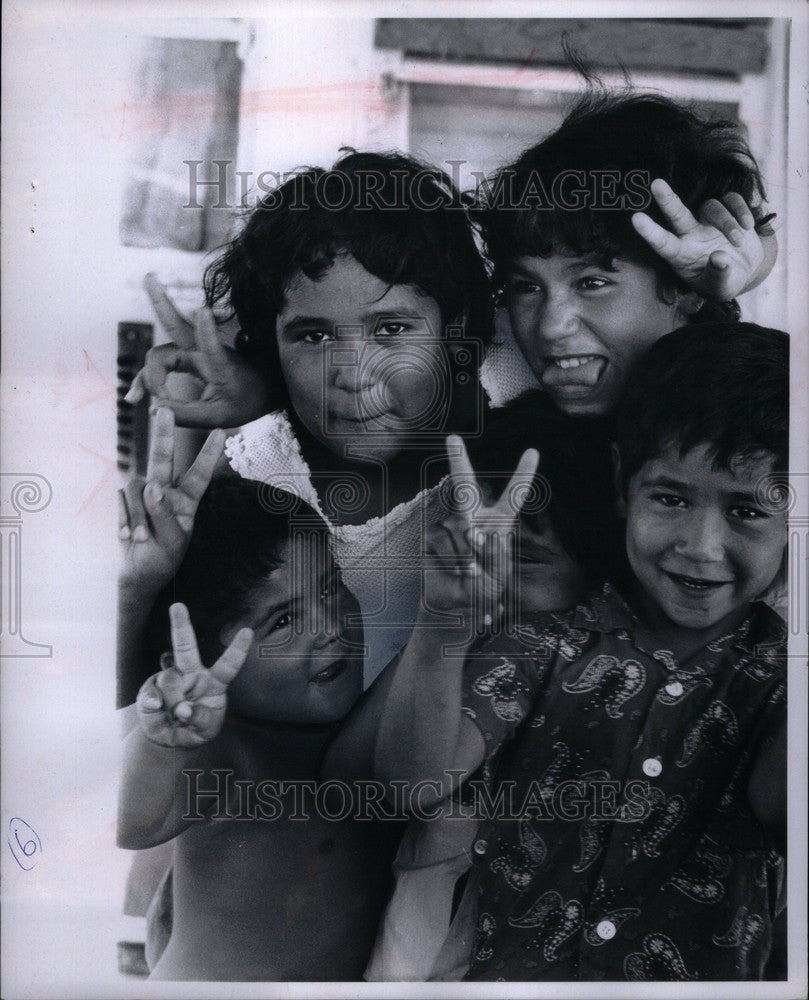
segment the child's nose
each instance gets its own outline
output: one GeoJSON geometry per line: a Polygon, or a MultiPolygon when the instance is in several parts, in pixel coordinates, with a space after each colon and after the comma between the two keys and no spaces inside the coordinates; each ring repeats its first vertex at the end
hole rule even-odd
{"type": "Polygon", "coordinates": [[[724,518],[720,512],[702,511],[693,513],[681,527],[681,532],[675,547],[677,553],[693,562],[718,562],[724,560],[725,550],[725,534],[726,526],[724,518]]]}
{"type": "Polygon", "coordinates": [[[375,383],[373,357],[371,353],[358,344],[347,345],[336,352],[330,364],[333,385],[347,392],[360,392],[371,388],[375,383]]]}
{"type": "Polygon", "coordinates": [[[579,320],[575,305],[567,295],[551,294],[546,299],[542,306],[538,320],[538,332],[540,337],[548,341],[563,339],[577,332],[579,320]]]}

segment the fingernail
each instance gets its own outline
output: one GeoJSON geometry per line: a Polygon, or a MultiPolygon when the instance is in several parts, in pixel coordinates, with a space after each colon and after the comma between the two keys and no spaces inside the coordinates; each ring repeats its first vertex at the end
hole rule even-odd
{"type": "Polygon", "coordinates": [[[142,542],[148,539],[149,535],[145,525],[139,523],[135,528],[132,536],[134,541],[138,542],[142,542]]]}
{"type": "Polygon", "coordinates": [[[191,705],[187,702],[180,702],[175,708],[174,712],[175,718],[181,721],[186,721],[191,717],[193,710],[191,705]]]}
{"type": "Polygon", "coordinates": [[[143,707],[147,709],[153,710],[157,709],[161,707],[161,703],[158,699],[151,697],[143,699],[143,707]]]}
{"type": "Polygon", "coordinates": [[[131,534],[129,526],[123,526],[119,528],[118,537],[122,540],[128,540],[131,534]]]}
{"type": "Polygon", "coordinates": [[[132,386],[128,391],[124,397],[124,401],[131,403],[138,402],[141,398],[141,392],[137,386],[132,386]]]}
{"type": "Polygon", "coordinates": [[[159,485],[154,482],[148,482],[144,490],[151,501],[158,502],[163,499],[163,493],[159,485]]]}

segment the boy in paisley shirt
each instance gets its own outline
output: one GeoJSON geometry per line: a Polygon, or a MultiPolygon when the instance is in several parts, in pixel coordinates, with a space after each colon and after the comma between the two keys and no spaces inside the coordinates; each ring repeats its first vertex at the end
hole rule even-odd
{"type": "MultiPolygon", "coordinates": [[[[465,661],[457,629],[421,623],[398,663],[380,723],[376,758],[379,775],[420,786],[419,805],[427,806],[426,782],[440,799],[465,777],[481,772],[467,787],[487,808],[474,848],[478,919],[469,978],[484,980],[724,980],[761,978],[770,952],[773,921],[783,906],[786,811],[786,709],[785,630],[782,620],[759,599],[781,573],[785,554],[788,420],[788,337],[748,324],[720,324],[678,330],[658,341],[634,369],[619,411],[616,450],[617,477],[626,527],[627,571],[571,612],[542,614],[508,628],[465,661]]],[[[437,561],[427,599],[433,611],[470,614],[502,590],[508,553],[503,522],[471,521],[458,513],[433,543],[437,561]]],[[[455,460],[455,477],[473,476],[471,465],[455,460]]]]}

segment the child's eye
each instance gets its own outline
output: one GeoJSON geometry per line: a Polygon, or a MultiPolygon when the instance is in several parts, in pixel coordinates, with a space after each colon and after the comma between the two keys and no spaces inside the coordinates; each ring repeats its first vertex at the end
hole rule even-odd
{"type": "Polygon", "coordinates": [[[581,278],[578,283],[578,287],[584,291],[596,291],[614,284],[607,279],[595,276],[587,276],[581,278]]]}
{"type": "Polygon", "coordinates": [[[268,634],[287,627],[291,624],[292,616],[290,612],[286,612],[279,616],[269,629],[268,634]]]}
{"type": "Polygon", "coordinates": [[[305,333],[302,338],[305,342],[313,344],[320,344],[333,339],[333,334],[324,330],[310,330],[305,333]]]}
{"type": "Polygon", "coordinates": [[[528,295],[535,294],[540,291],[539,285],[526,279],[511,277],[506,281],[506,293],[512,295],[528,295]]]}
{"type": "Polygon", "coordinates": [[[743,521],[754,521],[766,519],[769,515],[765,512],[759,509],[751,507],[739,505],[729,509],[730,516],[743,521]]]}
{"type": "Polygon", "coordinates": [[[663,493],[653,494],[652,499],[658,502],[665,507],[670,508],[683,508],[687,505],[687,501],[678,495],[663,493]]]}
{"type": "Polygon", "coordinates": [[[373,335],[378,339],[390,339],[398,336],[407,331],[408,326],[404,323],[391,320],[379,323],[373,335]]]}

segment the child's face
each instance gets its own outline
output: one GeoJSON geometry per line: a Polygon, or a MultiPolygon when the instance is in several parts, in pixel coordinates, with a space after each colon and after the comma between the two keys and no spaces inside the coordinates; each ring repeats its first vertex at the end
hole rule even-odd
{"type": "Polygon", "coordinates": [[[591,258],[553,254],[547,258],[525,256],[514,259],[506,283],[506,295],[513,334],[533,371],[560,411],[574,415],[606,414],[614,408],[631,365],[658,339],[684,322],[678,302],[667,304],[658,295],[656,274],[652,269],[617,258],[609,271],[591,258]]]}
{"type": "Polygon", "coordinates": [[[409,285],[390,286],[367,271],[350,255],[340,254],[323,277],[315,281],[299,272],[291,281],[276,326],[280,365],[292,407],[312,435],[329,449],[341,455],[347,445],[360,444],[365,457],[387,459],[398,453],[411,434],[425,426],[445,400],[447,366],[442,345],[442,320],[438,304],[409,285]]]}
{"type": "Polygon", "coordinates": [[[680,458],[678,447],[671,447],[632,476],[627,487],[627,554],[633,571],[644,592],[669,621],[682,628],[703,629],[715,626],[761,595],[775,579],[781,565],[786,541],[786,512],[763,508],[755,489],[774,468],[771,456],[734,463],[731,471],[713,468],[709,448],[699,445],[680,458]]]}
{"type": "Polygon", "coordinates": [[[519,522],[515,555],[519,610],[520,615],[528,615],[541,611],[564,610],[574,606],[581,598],[587,586],[587,581],[583,568],[563,548],[549,517],[543,514],[532,516],[523,516],[519,522]]]}
{"type": "Polygon", "coordinates": [[[281,554],[283,561],[250,593],[251,610],[244,620],[224,631],[220,639],[225,644],[241,626],[250,626],[255,632],[254,644],[243,667],[228,689],[229,708],[239,715],[256,720],[295,723],[325,723],[344,718],[361,693],[363,672],[362,627],[347,624],[347,616],[360,614],[356,600],[344,585],[329,552],[326,534],[320,532],[285,544],[281,554]]]}

